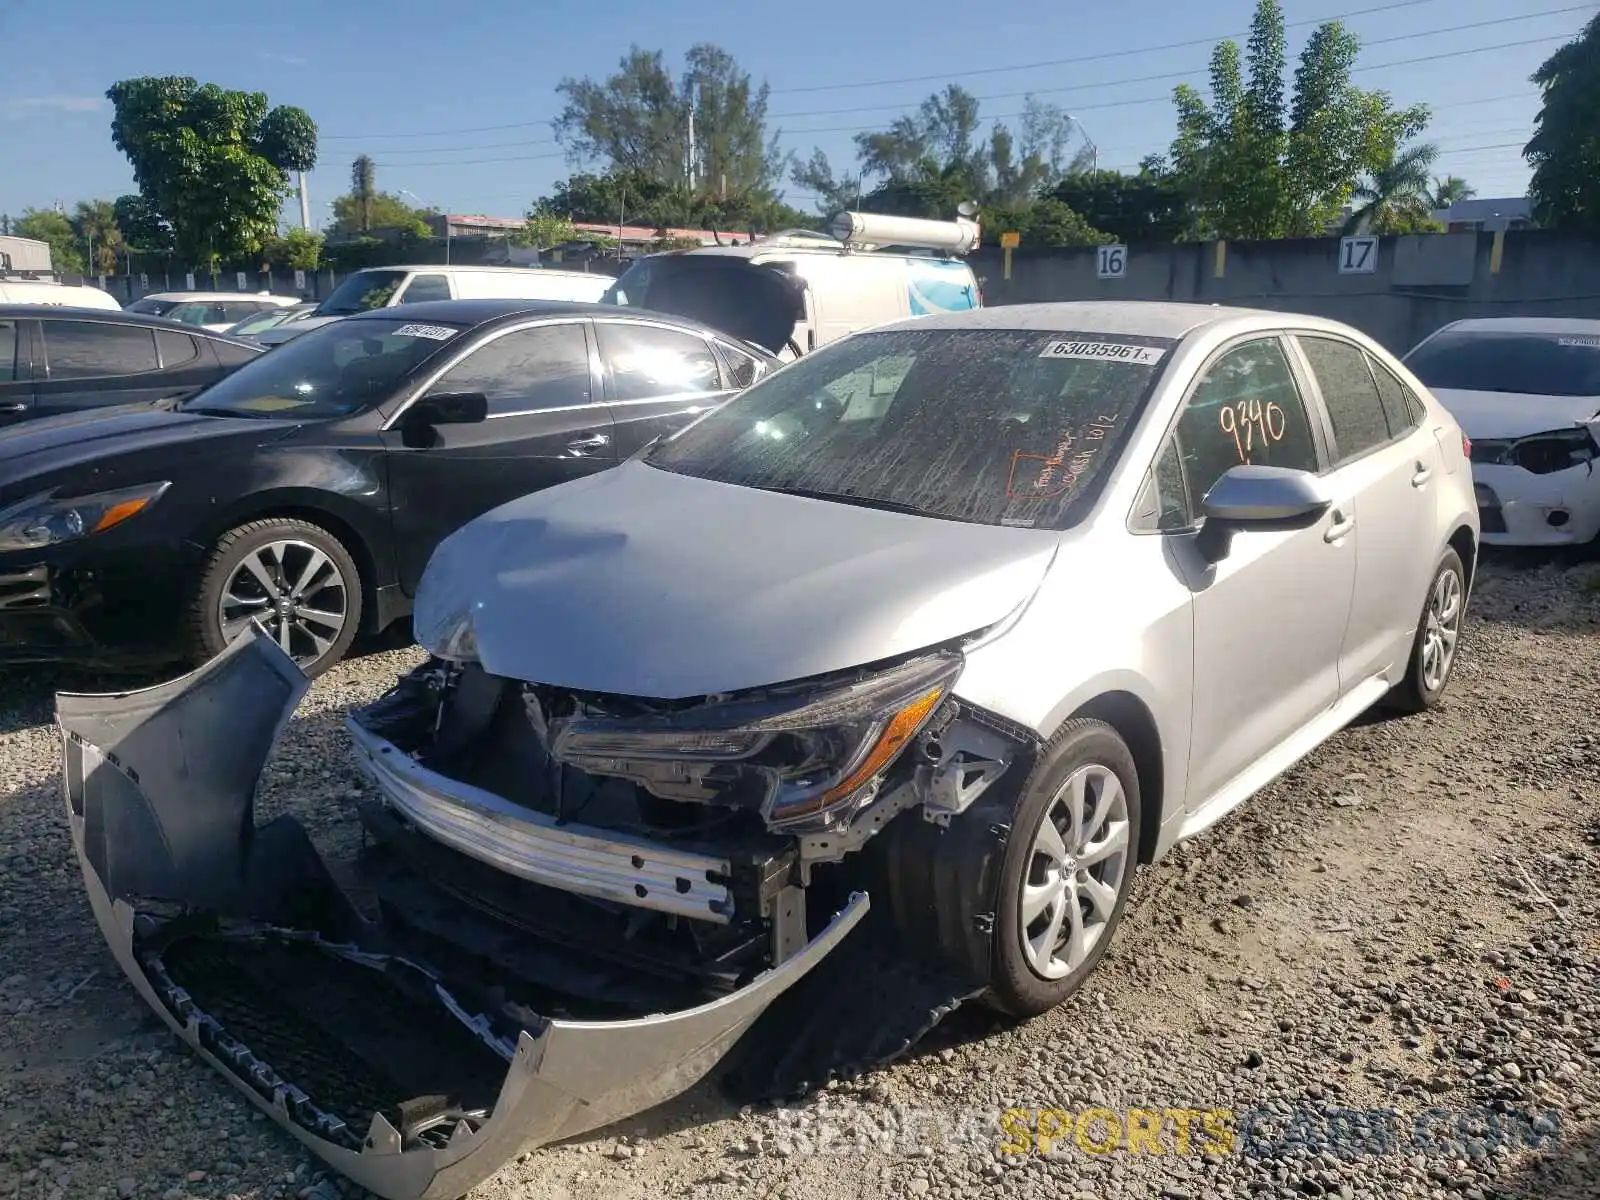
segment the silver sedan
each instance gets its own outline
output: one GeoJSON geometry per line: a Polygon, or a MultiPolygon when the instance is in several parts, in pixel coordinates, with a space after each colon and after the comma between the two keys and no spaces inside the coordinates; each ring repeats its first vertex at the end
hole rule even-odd
{"type": "MultiPolygon", "coordinates": [[[[1458,425],[1396,358],[1351,327],[1295,315],[1177,304],[1089,303],[1007,307],[916,319],[849,336],[800,359],[619,466],[514,501],[466,525],[438,547],[416,595],[416,634],[431,658],[349,724],[379,801],[356,806],[377,866],[324,861],[290,817],[253,829],[252,780],[307,682],[268,636],[246,636],[187,679],[133,696],[61,698],[70,819],[94,910],[123,968],[172,1027],[294,1136],[366,1187],[394,1200],[455,1196],[524,1148],[580,1134],[683,1091],[738,1042],[772,1080],[796,1083],[883,1061],[966,998],[1026,1017],[1065,1001],[1108,951],[1136,870],[1213,824],[1374,703],[1414,711],[1438,704],[1450,678],[1480,539],[1470,470],[1458,425]],[[360,876],[368,903],[356,904],[340,881],[360,876]],[[217,915],[209,924],[146,897],[217,915]]],[[[682,372],[665,351],[628,368],[668,379],[682,372]]]]}

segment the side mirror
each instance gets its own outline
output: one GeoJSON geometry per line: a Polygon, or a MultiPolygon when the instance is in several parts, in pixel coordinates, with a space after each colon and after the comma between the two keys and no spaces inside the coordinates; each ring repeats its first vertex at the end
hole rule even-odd
{"type": "Polygon", "coordinates": [[[1224,473],[1206,494],[1202,504],[1204,520],[1197,538],[1196,547],[1209,563],[1219,562],[1228,555],[1234,532],[1257,530],[1292,530],[1305,528],[1316,522],[1331,506],[1332,501],[1319,477],[1304,470],[1260,465],[1239,465],[1224,473]]]}
{"type": "Polygon", "coordinates": [[[406,413],[406,419],[415,425],[428,426],[481,423],[488,418],[488,396],[480,392],[432,393],[417,400],[406,413]]]}

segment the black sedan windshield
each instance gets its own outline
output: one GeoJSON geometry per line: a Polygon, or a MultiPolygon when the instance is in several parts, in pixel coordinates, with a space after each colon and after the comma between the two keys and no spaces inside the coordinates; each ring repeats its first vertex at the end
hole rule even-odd
{"type": "Polygon", "coordinates": [[[248,362],[183,405],[184,410],[259,417],[324,418],[346,416],[383,402],[395,393],[415,369],[461,333],[461,326],[396,319],[343,320],[317,328],[248,362]]]}
{"type": "Polygon", "coordinates": [[[977,523],[1062,528],[1093,498],[1152,389],[1171,340],[1013,330],[913,329],[857,334],[802,358],[646,453],[644,460],[654,467],[744,486],[784,491],[977,523]]]}

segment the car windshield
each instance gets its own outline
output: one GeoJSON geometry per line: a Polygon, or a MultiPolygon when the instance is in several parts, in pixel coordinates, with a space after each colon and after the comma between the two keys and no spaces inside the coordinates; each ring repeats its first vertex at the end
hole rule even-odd
{"type": "Polygon", "coordinates": [[[406,272],[391,270],[367,270],[352,274],[336,287],[321,303],[316,310],[317,316],[344,316],[386,306],[406,276],[406,272]]]}
{"type": "Polygon", "coordinates": [[[645,453],[644,462],[661,469],[731,483],[981,524],[1065,528],[1091,503],[1145,402],[1173,340],[1001,329],[908,329],[855,334],[805,356],[645,453]]]}
{"type": "Polygon", "coordinates": [[[397,318],[336,322],[312,330],[252,360],[182,405],[185,411],[252,417],[326,418],[350,415],[389,399],[417,367],[463,331],[460,325],[408,322],[397,318]]]}
{"type": "Polygon", "coordinates": [[[167,314],[179,304],[177,300],[165,299],[144,298],[127,305],[127,311],[158,316],[167,314]]]}
{"type": "Polygon", "coordinates": [[[288,321],[298,310],[292,308],[269,309],[256,315],[246,318],[230,328],[228,332],[234,335],[248,335],[263,331],[288,321]]]}
{"type": "Polygon", "coordinates": [[[1430,389],[1489,391],[1551,397],[1577,397],[1600,396],[1600,331],[1583,334],[1469,331],[1444,331],[1415,348],[1404,360],[1407,367],[1430,389]]]}

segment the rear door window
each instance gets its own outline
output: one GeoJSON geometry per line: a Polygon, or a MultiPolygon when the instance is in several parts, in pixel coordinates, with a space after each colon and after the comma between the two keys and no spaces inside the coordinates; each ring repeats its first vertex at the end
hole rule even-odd
{"type": "Polygon", "coordinates": [[[716,391],[722,389],[720,370],[707,340],[697,335],[656,326],[601,321],[596,324],[601,355],[610,385],[610,400],[620,402],[689,393],[716,391]]]}
{"type": "Polygon", "coordinates": [[[1415,429],[1423,420],[1424,410],[1420,401],[1409,388],[1384,366],[1368,355],[1368,363],[1376,381],[1383,409],[1391,431],[1397,436],[1415,429]]]}
{"type": "Polygon", "coordinates": [[[52,380],[97,378],[138,374],[160,369],[153,329],[144,327],[103,322],[44,319],[39,325],[43,333],[47,378],[52,380]]]}
{"type": "Polygon", "coordinates": [[[159,330],[155,333],[162,369],[170,369],[192,363],[200,357],[200,347],[195,338],[185,334],[166,330],[159,330]]]}
{"type": "Polygon", "coordinates": [[[1313,370],[1331,423],[1336,452],[1333,456],[1338,464],[1354,459],[1388,442],[1392,435],[1382,400],[1363,351],[1350,343],[1323,337],[1299,335],[1297,339],[1313,370]]]}

